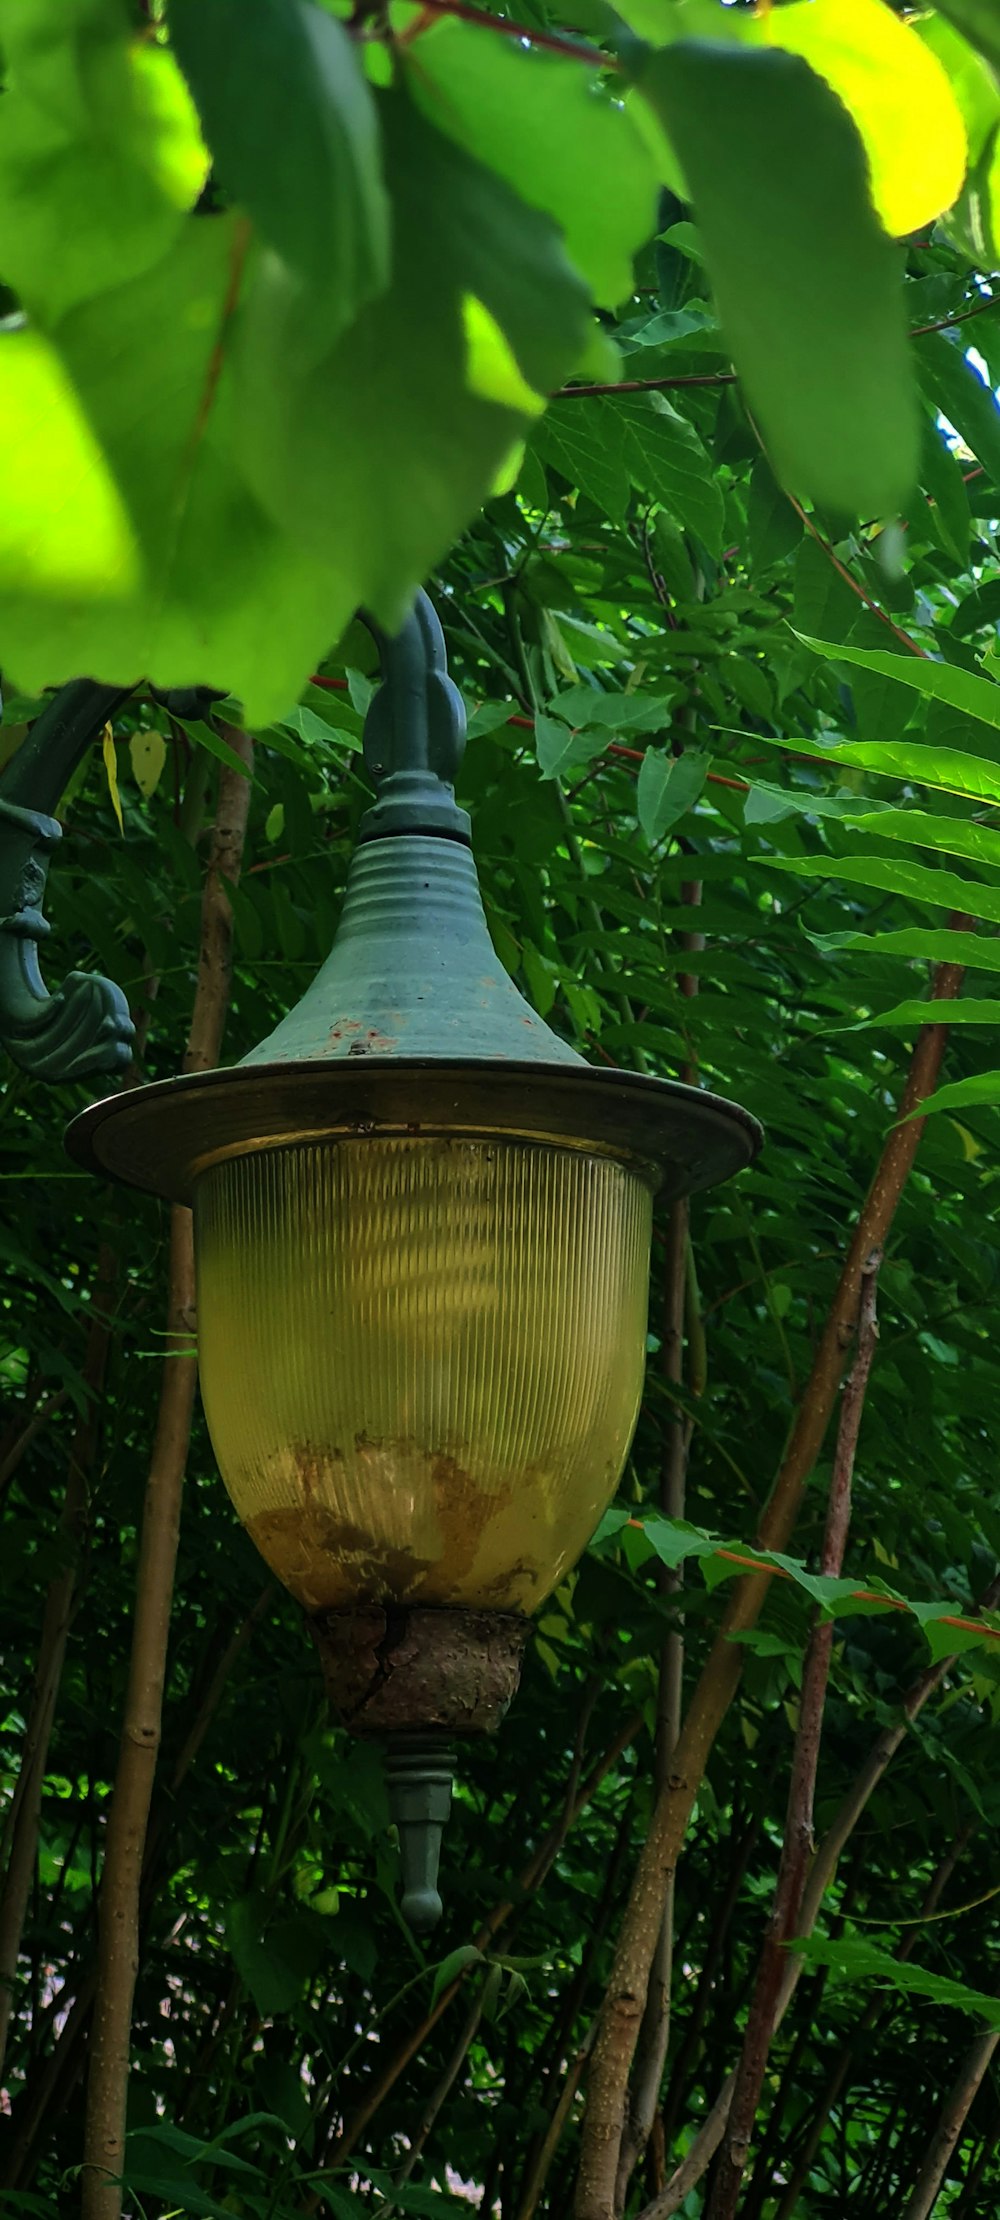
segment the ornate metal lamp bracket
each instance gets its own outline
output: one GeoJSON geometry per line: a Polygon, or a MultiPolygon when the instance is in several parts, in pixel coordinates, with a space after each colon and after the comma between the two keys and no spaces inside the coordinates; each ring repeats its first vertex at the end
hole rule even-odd
{"type": "MultiPolygon", "coordinates": [[[[25,1072],[53,1083],[122,1075],[130,1060],[134,1031],[125,998],[117,985],[95,973],[71,972],[56,993],[49,993],[40,974],[39,948],[50,929],[42,908],[50,858],[62,834],[53,812],[81,756],[132,691],[81,680],[68,683],[48,704],[0,778],[0,1046],[25,1072]]],[[[465,713],[461,696],[448,675],[444,638],[433,604],[422,590],[399,634],[390,637],[369,617],[364,618],[378,645],[382,676],[365,721],[364,754],[378,794],[361,827],[362,842],[402,832],[436,833],[468,844],[471,834],[470,819],[454,800],[453,783],[464,749],[465,713]]],[[[158,696],[181,714],[202,713],[211,696],[198,689],[158,696]]]]}
{"type": "Polygon", "coordinates": [[[125,996],[117,985],[95,973],[71,972],[53,995],[47,991],[39,967],[39,945],[51,930],[42,909],[50,858],[62,835],[53,813],[71,775],[86,750],[131,691],[82,680],[65,685],[43,711],[0,779],[0,1044],[13,1061],[32,1076],[54,1083],[121,1075],[130,1061],[134,1031],[125,996]]]}

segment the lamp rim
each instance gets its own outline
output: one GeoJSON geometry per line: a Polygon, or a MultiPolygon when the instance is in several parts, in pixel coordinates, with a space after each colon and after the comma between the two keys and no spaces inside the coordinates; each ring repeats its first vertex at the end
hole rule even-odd
{"type": "Polygon", "coordinates": [[[749,1112],[730,1101],[680,1082],[607,1068],[506,1061],[361,1056],[233,1067],[158,1081],[99,1100],[72,1120],[65,1141],[72,1160],[90,1171],[175,1202],[190,1204],[200,1175],[233,1156],[310,1142],[397,1138],[508,1140],[574,1149],[611,1158],[638,1170],[670,1200],[720,1182],[754,1161],[763,1140],[762,1128],[749,1112]]]}

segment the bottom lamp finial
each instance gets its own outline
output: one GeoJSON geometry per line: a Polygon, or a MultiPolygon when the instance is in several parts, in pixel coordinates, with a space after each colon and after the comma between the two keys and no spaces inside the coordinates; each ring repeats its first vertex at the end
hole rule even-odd
{"type": "Polygon", "coordinates": [[[434,1734],[394,1739],[386,1746],[385,1773],[391,1817],[398,1829],[403,1879],[402,1915],[415,1935],[427,1934],[435,1927],[444,1908],[437,1884],[443,1830],[449,1818],[456,1753],[445,1738],[434,1734]]]}

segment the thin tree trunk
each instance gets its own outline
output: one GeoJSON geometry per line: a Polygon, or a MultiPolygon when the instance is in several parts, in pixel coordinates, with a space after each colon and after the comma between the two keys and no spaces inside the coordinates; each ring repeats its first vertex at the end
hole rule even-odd
{"type": "MultiPolygon", "coordinates": [[[[794,2220],[799,2195],[804,2187],[828,2118],[851,2073],[859,2037],[889,2018],[892,2007],[887,2007],[882,1997],[876,1995],[867,2005],[856,2027],[835,2058],[791,2174],[783,2190],[774,2220],[794,2220]]],[[[932,1915],[973,1831],[970,1825],[953,1842],[935,1870],[924,1896],[918,1917],[921,1922],[932,1915]]],[[[916,1944],[919,1926],[910,1930],[895,1955],[900,1962],[907,1962],[916,1944]]]]}
{"type": "Polygon", "coordinates": [[[985,2134],[982,2147],[969,2173],[951,2220],[971,2220],[978,2201],[978,2195],[1000,2134],[1000,2107],[994,2111],[992,2120],[985,2134]]]}
{"type": "MultiPolygon", "coordinates": [[[[138,1967],[139,1895],[146,1833],[161,1730],[162,1702],[182,1492],[196,1390],[194,1253],[190,1212],[175,1206],[171,1215],[165,1358],[157,1429],[144,1502],[132,1650],[121,1749],[107,1827],[100,1898],[97,1984],[90,2045],[82,2195],[83,2220],[120,2220],[132,2004],[138,1967]]],[[[239,879],[252,780],[223,768],[202,902],[198,979],[183,1071],[209,1070],[218,1062],[229,993],[233,921],[225,884],[239,879]]],[[[228,743],[252,766],[252,741],[234,728],[227,728],[228,743]]]]}
{"type": "Polygon", "coordinates": [[[2,2074],[13,2004],[17,1965],[33,1877],[36,1871],[44,1776],[73,1607],[88,1513],[91,1471],[98,1441],[101,1396],[111,1335],[110,1309],[117,1261],[106,1243],[99,1251],[83,1369],[85,1404],[74,1431],[64,1498],[59,1524],[67,1562],[50,1583],[45,1604],[34,1690],[25,1732],[18,1780],[6,1819],[0,1859],[5,1871],[0,1901],[0,2070],[2,2074]]]}
{"type": "Polygon", "coordinates": [[[522,2194],[516,2220],[532,2220],[568,2121],[580,2084],[598,2024],[594,2021],[569,2066],[563,2082],[558,2101],[546,2130],[541,2146],[522,2194]]]}
{"type": "MultiPolygon", "coordinates": [[[[634,2167],[646,2146],[657,2111],[669,2039],[674,1930],[674,1892],[672,1875],[666,1893],[637,2047],[629,2118],[620,2156],[616,2200],[621,2211],[634,2167]]],[[[673,1204],[667,1223],[663,1320],[663,1373],[669,1385],[682,1384],[689,1211],[686,1198],[673,1204]]],[[[680,1730],[683,1687],[684,1641],[679,1627],[666,1633],[660,1657],[653,1783],[658,1794],[663,1791],[680,1730]]],[[[665,1454],[659,1493],[660,1509],[673,1520],[684,1517],[686,1472],[691,1436],[690,1423],[677,1408],[668,1414],[665,1454]]],[[[682,1570],[659,1566],[657,1587],[664,1600],[682,1586],[682,1570]]]]}
{"type": "Polygon", "coordinates": [[[10,1438],[0,1454],[0,1508],[4,1502],[26,1452],[43,1427],[64,1405],[68,1396],[68,1389],[64,1387],[55,1391],[21,1426],[19,1431],[10,1430],[10,1438]]]}
{"type": "MultiPolygon", "coordinates": [[[[624,2207],[631,2176],[647,2145],[657,2114],[669,2041],[674,1943],[674,1876],[669,1877],[637,2047],[628,2118],[619,2161],[616,2201],[619,2212],[624,2207]]],[[[668,1384],[678,1388],[684,1380],[684,1326],[689,1304],[690,1210],[686,1197],[673,1204],[667,1222],[663,1313],[662,1370],[668,1384]]],[[[665,1636],[660,1659],[654,1777],[656,1795],[663,1793],[680,1731],[683,1699],[684,1641],[680,1623],[665,1636]]],[[[659,1493],[660,1506],[666,1516],[678,1520],[684,1518],[692,1423],[678,1408],[668,1413],[665,1455],[659,1493]]],[[[659,1566],[657,1584],[662,1598],[676,1593],[683,1586],[683,1569],[659,1566]]],[[[698,995],[699,975],[681,971],[677,983],[682,996],[693,1001],[698,995]]],[[[693,908],[702,902],[701,881],[682,883],[681,904],[693,908]]],[[[706,938],[702,933],[685,932],[679,942],[685,953],[703,953],[706,938]]],[[[697,1084],[697,1066],[692,1062],[684,1065],[680,1076],[687,1085],[697,1084]]],[[[694,1394],[703,1393],[704,1381],[689,1364],[689,1386],[694,1394]]]]}
{"type": "MultiPolygon", "coordinates": [[[[540,1888],[569,1832],[611,1768],[640,1731],[643,1722],[641,1713],[632,1714],[590,1771],[574,1797],[571,1806],[567,1804],[518,1875],[516,1894],[495,1905],[472,1939],[483,1951],[523,1901],[540,1888]]],[[[460,1973],[448,1986],[416,2027],[409,2031],[386,2066],[365,2091],[354,2115],[346,2122],[337,2140],[327,2137],[325,2166],[333,2171],[355,2147],[388,2094],[459,1991],[464,1977],[460,1973]]],[[[307,2213],[316,2210],[320,2193],[311,2191],[302,2208],[307,2213]]]]}
{"type": "Polygon", "coordinates": [[[662,2127],[665,2154],[671,2148],[686,2084],[687,2073],[707,2016],[715,1974],[750,1860],[761,1833],[761,1819],[754,1817],[737,1841],[736,1854],[712,1923],[690,2012],[674,2062],[663,2108],[662,2127]]]}
{"type": "MultiPolygon", "coordinates": [[[[633,1815],[631,1798],[622,1812],[579,1966],[537,2054],[530,2059],[526,2097],[537,2101],[540,2107],[547,2105],[559,2082],[572,2032],[591,1983],[595,1962],[615,1906],[622,1869],[631,1846],[633,1815]]],[[[529,2141],[520,2170],[518,2210],[548,2134],[549,2121],[529,2141]]],[[[589,2042],[580,2057],[589,2053],[589,2042]]]]}
{"type": "MultiPolygon", "coordinates": [[[[765,1937],[730,2109],[727,2130],[707,2208],[707,2220],[734,2220],[775,2026],[788,1945],[799,1923],[808,1864],[813,1845],[814,1798],[834,1632],[833,1619],[816,1617],[806,1649],[784,1836],[773,1910],[765,1937]]],[[[881,1251],[874,1251],[863,1267],[856,1356],[843,1395],[820,1566],[822,1577],[840,1576],[850,1523],[854,1465],[869,1376],[877,1342],[876,1293],[881,1251]]]]}
{"type": "Polygon", "coordinates": [[[913,2190],[905,2208],[902,2220],[929,2220],[972,2104],[1000,2041],[1000,2029],[989,2028],[982,2031],[968,2047],[943,2105],[913,2190]]]}
{"type": "MultiPolygon", "coordinates": [[[[899,1721],[881,1731],[840,1806],[817,1851],[807,1879],[799,1924],[802,1937],[811,1933],[825,1893],[832,1880],[844,1846],[915,1718],[955,1665],[957,1656],[952,1654],[927,1668],[910,1688],[901,1705],[899,1721]]],[[[638,2220],[670,2220],[708,2168],[725,2132],[735,2080],[735,2070],[728,2075],[684,2159],[669,2178],[662,2193],[646,2207],[638,2220]]],[[[790,1958],[784,1971],[775,2024],[780,2026],[802,1974],[805,1961],[797,1956],[790,1958]]],[[[983,1593],[977,1608],[987,1610],[1000,1601],[1000,1574],[983,1593]]]]}
{"type": "MultiPolygon", "coordinates": [[[[409,2145],[406,2156],[395,2177],[394,2187],[403,2187],[410,2178],[465,2061],[482,2019],[485,1983],[485,1978],[471,2004],[454,2047],[439,2078],[427,2100],[409,2145]]],[[[380,2220],[387,2220],[395,2208],[391,2191],[388,2200],[379,2206],[380,2220]]]]}
{"type": "MultiPolygon", "coordinates": [[[[630,1892],[592,2056],[575,2205],[576,2220],[613,2220],[620,2147],[625,2123],[626,2091],[666,1896],[708,1758],[739,1681],[743,1650],[730,1636],[754,1627],[767,1590],[767,1576],[749,1575],[735,1589],[688,1708],[666,1786],[658,1798],[630,1892]]],[[[854,1232],[775,1484],[759,1524],[758,1541],[763,1549],[783,1550],[792,1532],[808,1479],[820,1452],[839,1387],[845,1352],[855,1331],[863,1268],[873,1249],[883,1248],[916,1156],[924,1120],[912,1115],[937,1086],[947,1041],[947,1026],[937,1023],[920,1028],[896,1122],[890,1133],[854,1232]]],[[[935,971],[930,994],[937,1001],[957,998],[964,972],[958,965],[941,964],[935,971]]]]}

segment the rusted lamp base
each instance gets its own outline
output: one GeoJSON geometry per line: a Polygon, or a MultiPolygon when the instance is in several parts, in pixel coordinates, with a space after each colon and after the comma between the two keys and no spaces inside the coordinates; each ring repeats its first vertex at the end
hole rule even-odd
{"type": "Polygon", "coordinates": [[[498,1728],[516,1691],[530,1623],[519,1615],[462,1609],[380,1606],[316,1615],[310,1622],[321,1660],[330,1706],[337,1720],[358,1736],[386,1738],[385,1773],[391,1815],[398,1829],[403,1879],[402,1913],[415,1933],[429,1933],[443,1907],[437,1888],[442,1833],[448,1817],[455,1760],[454,1739],[490,1733],[498,1728]]]}
{"type": "Polygon", "coordinates": [[[443,1732],[451,1737],[495,1732],[517,1690],[523,1653],[531,1623],[520,1615],[458,1608],[429,1608],[385,1605],[319,1614],[310,1621],[322,1664],[328,1697],[335,1717],[355,1734],[376,1737],[443,1732]]]}

